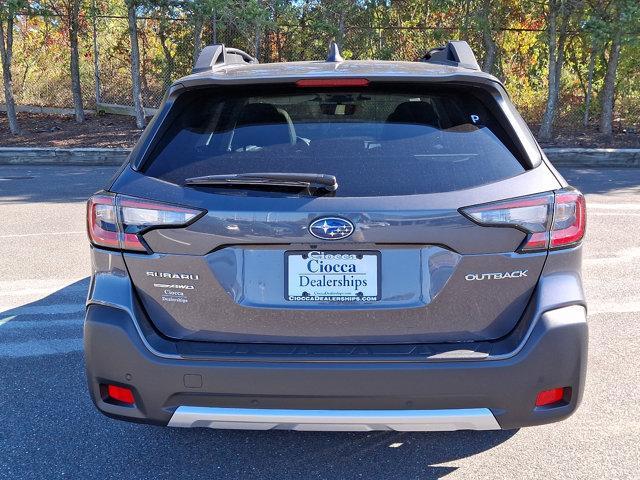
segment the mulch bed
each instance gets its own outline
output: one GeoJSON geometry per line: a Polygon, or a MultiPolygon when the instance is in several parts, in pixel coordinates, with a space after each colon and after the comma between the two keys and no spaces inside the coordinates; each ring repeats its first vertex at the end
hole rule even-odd
{"type": "MultiPolygon", "coordinates": [[[[138,130],[132,117],[116,115],[88,115],[84,123],[78,125],[73,117],[27,113],[20,113],[18,118],[23,132],[15,136],[9,132],[6,114],[0,112],[0,146],[47,147],[132,147],[143,132],[138,130]]],[[[560,129],[553,142],[543,143],[543,147],[628,148],[640,148],[640,136],[636,130],[616,129],[612,139],[608,140],[598,133],[595,125],[586,128],[580,127],[560,129]]],[[[538,125],[531,125],[531,130],[536,133],[538,125]]]]}
{"type": "Polygon", "coordinates": [[[12,135],[9,130],[7,118],[5,113],[0,113],[0,146],[41,147],[60,147],[64,148],[85,147],[132,147],[143,132],[136,128],[135,121],[132,117],[115,115],[87,115],[85,122],[80,124],[76,122],[74,117],[42,114],[24,113],[18,113],[18,120],[22,131],[20,135],[12,135]]]}
{"type": "MultiPolygon", "coordinates": [[[[615,128],[612,137],[608,138],[599,133],[597,125],[591,125],[585,128],[580,125],[579,127],[572,127],[556,128],[556,132],[555,137],[552,142],[540,142],[541,146],[546,147],[572,147],[595,148],[640,148],[640,134],[633,128],[626,129],[622,128],[615,128]]],[[[532,132],[536,133],[539,127],[538,125],[530,125],[532,132]]]]}

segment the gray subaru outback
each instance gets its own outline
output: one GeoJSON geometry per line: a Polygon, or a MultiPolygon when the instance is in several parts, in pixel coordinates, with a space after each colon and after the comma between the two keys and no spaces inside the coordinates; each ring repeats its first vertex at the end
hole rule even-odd
{"type": "Polygon", "coordinates": [[[581,243],[585,230],[585,200],[549,163],[497,78],[481,72],[466,42],[450,42],[415,61],[344,61],[333,43],[326,61],[261,64],[243,51],[213,44],[203,50],[192,74],[175,82],[128,160],[104,189],[89,199],[87,216],[93,269],[87,304],[84,337],[89,392],[97,408],[108,416],[124,420],[172,426],[247,429],[432,431],[511,429],[563,420],[578,408],[584,387],[587,353],[586,307],[581,282],[581,243]]]}

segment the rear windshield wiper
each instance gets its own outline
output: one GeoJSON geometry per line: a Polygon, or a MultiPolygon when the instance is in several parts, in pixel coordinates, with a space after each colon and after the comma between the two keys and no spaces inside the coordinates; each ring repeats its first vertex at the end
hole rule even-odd
{"type": "Polygon", "coordinates": [[[335,192],[338,187],[337,179],[334,175],[303,173],[281,173],[252,173],[212,175],[189,178],[185,180],[185,185],[218,186],[249,186],[280,187],[308,188],[313,185],[321,187],[331,192],[335,192]]]}

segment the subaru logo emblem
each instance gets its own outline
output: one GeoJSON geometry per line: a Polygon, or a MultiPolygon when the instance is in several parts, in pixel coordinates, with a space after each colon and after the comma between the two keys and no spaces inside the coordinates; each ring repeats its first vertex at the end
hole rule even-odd
{"type": "Polygon", "coordinates": [[[322,217],[312,222],[309,227],[309,230],[312,235],[320,239],[329,240],[337,240],[349,237],[354,232],[354,225],[349,221],[341,218],[333,217],[322,217]]]}

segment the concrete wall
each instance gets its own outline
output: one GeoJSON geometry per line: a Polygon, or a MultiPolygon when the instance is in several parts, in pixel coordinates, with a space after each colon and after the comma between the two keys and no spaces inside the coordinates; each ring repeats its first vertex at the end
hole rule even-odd
{"type": "MultiPolygon", "coordinates": [[[[0,164],[24,164],[35,165],[39,164],[80,165],[107,165],[120,166],[126,159],[131,150],[122,148],[74,148],[70,149],[54,148],[10,147],[0,147],[0,164]]],[[[640,167],[640,149],[598,149],[576,148],[546,148],[545,153],[555,166],[611,167],[640,167]]]]}
{"type": "Polygon", "coordinates": [[[640,149],[631,149],[579,148],[545,148],[545,153],[549,159],[554,165],[561,166],[608,167],[640,167],[640,149]]]}
{"type": "Polygon", "coordinates": [[[45,148],[23,147],[0,147],[0,164],[53,165],[108,165],[119,166],[126,160],[130,152],[130,149],[120,148],[45,148]]]}

